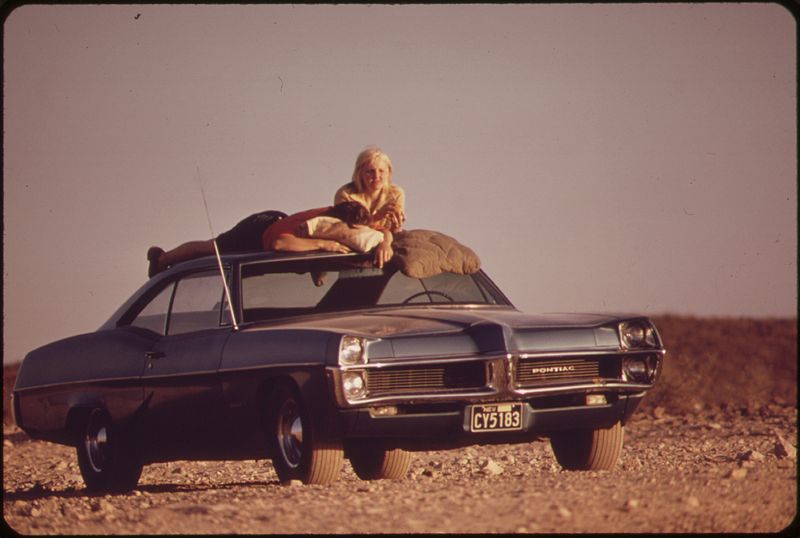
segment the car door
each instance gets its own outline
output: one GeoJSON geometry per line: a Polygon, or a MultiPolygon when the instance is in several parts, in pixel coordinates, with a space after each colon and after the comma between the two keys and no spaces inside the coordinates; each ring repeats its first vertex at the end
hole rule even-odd
{"type": "Polygon", "coordinates": [[[218,371],[224,346],[232,331],[221,276],[217,270],[184,275],[164,288],[151,304],[158,311],[164,311],[163,315],[152,316],[151,329],[160,331],[161,335],[147,353],[143,378],[145,405],[142,421],[144,435],[142,441],[147,453],[155,460],[163,458],[211,456],[226,437],[220,384],[218,371]]]}

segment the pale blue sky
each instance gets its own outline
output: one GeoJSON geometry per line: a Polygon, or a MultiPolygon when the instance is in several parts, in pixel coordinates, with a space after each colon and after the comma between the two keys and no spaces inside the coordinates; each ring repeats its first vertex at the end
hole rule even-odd
{"type": "Polygon", "coordinates": [[[30,5],[11,12],[4,25],[4,361],[16,361],[31,349],[55,339],[96,329],[146,278],[146,249],[209,237],[197,176],[204,183],[215,231],[222,232],[244,216],[263,209],[299,210],[329,204],[337,187],[349,180],[356,155],[365,145],[379,145],[393,158],[396,181],[407,190],[408,227],[442,230],[477,250],[487,271],[520,309],[531,312],[574,311],[623,311],[722,316],[795,316],[797,307],[796,23],[791,14],[778,4],[278,6],[30,5]]]}

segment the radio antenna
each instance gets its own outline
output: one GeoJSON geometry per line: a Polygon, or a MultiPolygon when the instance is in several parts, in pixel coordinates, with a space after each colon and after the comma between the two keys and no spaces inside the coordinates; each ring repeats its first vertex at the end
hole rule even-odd
{"type": "Polygon", "coordinates": [[[206,215],[213,246],[223,284],[223,286],[231,317],[234,330],[238,332],[239,328],[237,322],[231,299],[231,295],[227,279],[226,278],[219,251],[212,225],[206,197],[203,186],[200,173],[199,166],[196,167],[197,174],[196,174],[203,200],[206,215]]]}

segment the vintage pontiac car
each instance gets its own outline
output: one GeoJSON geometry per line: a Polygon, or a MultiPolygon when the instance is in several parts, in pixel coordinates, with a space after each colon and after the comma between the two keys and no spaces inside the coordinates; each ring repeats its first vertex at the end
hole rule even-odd
{"type": "Polygon", "coordinates": [[[100,492],[125,491],[135,488],[144,464],[176,460],[272,459],[279,480],[323,484],[336,480],[346,457],[361,479],[402,478],[408,473],[411,451],[454,448],[475,444],[524,443],[548,436],[558,463],[568,470],[611,469],[621,454],[624,426],[661,371],[664,349],[655,327],[646,317],[590,314],[526,315],[517,310],[481,269],[469,274],[446,272],[414,279],[391,265],[377,270],[365,254],[306,253],[302,254],[246,253],[186,261],[152,277],[96,331],[58,341],[29,352],[21,366],[11,400],[17,424],[33,438],[74,446],[87,489],[100,492]],[[221,270],[231,288],[224,288],[221,270]]]}

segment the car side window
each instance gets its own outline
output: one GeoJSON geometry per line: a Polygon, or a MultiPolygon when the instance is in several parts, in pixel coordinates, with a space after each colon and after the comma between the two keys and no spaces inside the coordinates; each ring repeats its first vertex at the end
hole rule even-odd
{"type": "Polygon", "coordinates": [[[167,328],[167,334],[173,335],[200,330],[220,327],[228,319],[222,314],[228,310],[221,278],[219,273],[212,272],[193,275],[184,278],[177,282],[167,328]]]}
{"type": "Polygon", "coordinates": [[[164,336],[166,328],[166,322],[170,301],[174,287],[174,284],[166,287],[152,300],[143,308],[130,325],[151,330],[164,336]]]}

